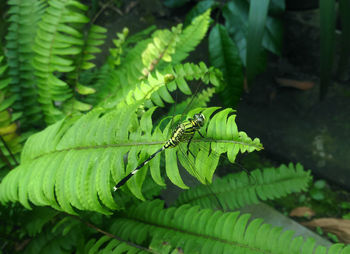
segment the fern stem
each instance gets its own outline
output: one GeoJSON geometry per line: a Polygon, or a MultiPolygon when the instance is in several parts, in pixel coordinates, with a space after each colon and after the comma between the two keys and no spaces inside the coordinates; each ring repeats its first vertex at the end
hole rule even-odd
{"type": "MultiPolygon", "coordinates": [[[[18,166],[19,164],[16,159],[14,155],[11,151],[7,144],[1,135],[0,134],[0,138],[2,142],[4,145],[4,146],[7,150],[11,157],[15,163],[15,166],[18,166]]],[[[10,168],[12,168],[11,166],[10,168]]]]}
{"type": "Polygon", "coordinates": [[[144,74],[140,77],[140,80],[144,79],[148,79],[147,78],[149,75],[155,68],[163,57],[165,53],[168,49],[170,43],[171,45],[172,41],[171,41],[164,49],[157,58],[153,59],[153,60],[150,65],[143,69],[142,73],[144,74]]]}
{"type": "MultiPolygon", "coordinates": [[[[113,0],[110,0],[110,1],[103,5],[100,9],[91,20],[90,22],[91,26],[93,23],[94,25],[96,21],[106,8],[110,6],[112,4],[113,0]]],[[[121,15],[123,14],[120,12],[121,13],[117,12],[121,15]]]]}
{"type": "Polygon", "coordinates": [[[4,154],[0,148],[0,157],[3,161],[6,165],[7,163],[7,165],[9,169],[13,169],[13,168],[11,164],[7,158],[4,154]]]}

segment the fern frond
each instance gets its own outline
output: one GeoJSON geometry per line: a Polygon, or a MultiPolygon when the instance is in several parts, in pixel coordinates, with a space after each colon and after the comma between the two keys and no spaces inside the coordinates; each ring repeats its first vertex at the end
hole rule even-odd
{"type": "Polygon", "coordinates": [[[92,68],[96,65],[92,63],[89,61],[96,58],[94,54],[101,52],[101,49],[97,46],[102,46],[105,42],[107,30],[106,28],[96,25],[92,25],[89,30],[87,36],[85,43],[85,45],[82,50],[84,54],[83,53],[81,68],[83,70],[87,70],[92,68]]]}
{"type": "Polygon", "coordinates": [[[32,59],[34,56],[32,49],[34,42],[34,38],[38,27],[38,23],[44,9],[43,1],[33,0],[24,1],[12,0],[6,1],[10,7],[8,12],[9,16],[8,20],[9,24],[8,33],[6,36],[6,54],[9,66],[9,70],[8,73],[11,78],[10,89],[14,96],[16,94],[16,99],[12,107],[17,112],[22,112],[21,121],[21,126],[25,128],[28,127],[39,126],[42,121],[42,115],[37,93],[35,86],[36,82],[34,74],[34,69],[31,64],[32,59]]]}
{"type": "Polygon", "coordinates": [[[206,84],[210,83],[217,87],[221,86],[223,81],[221,72],[216,69],[211,67],[209,68],[202,62],[197,65],[192,63],[180,64],[176,65],[173,67],[169,65],[162,73],[156,71],[155,76],[151,74],[147,76],[147,80],[142,80],[140,84],[136,88],[132,90],[125,97],[121,98],[119,94],[117,97],[112,97],[105,101],[111,105],[119,102],[118,98],[125,100],[127,104],[131,104],[136,101],[148,99],[149,101],[148,107],[152,107],[154,104],[161,107],[165,106],[164,102],[171,103],[175,102],[169,92],[179,89],[183,93],[186,95],[191,95],[192,93],[187,81],[195,80],[199,80],[206,84]]]}
{"type": "MultiPolygon", "coordinates": [[[[29,201],[35,205],[40,206],[48,205],[71,214],[75,213],[74,209],[95,211],[108,214],[112,210],[121,208],[122,204],[118,203],[112,195],[112,187],[136,167],[143,160],[160,148],[165,143],[170,124],[162,131],[159,126],[152,127],[152,114],[155,108],[149,109],[139,120],[135,112],[139,104],[135,104],[108,111],[102,108],[96,109],[81,117],[77,116],[62,120],[29,138],[23,149],[20,166],[13,170],[5,177],[0,185],[0,202],[18,201],[26,207],[30,208],[29,201]],[[124,162],[124,156],[127,156],[127,163],[124,162]]],[[[217,108],[196,109],[196,111],[202,111],[209,123],[203,129],[202,133],[210,138],[220,137],[215,144],[207,140],[201,140],[195,136],[192,142],[200,142],[205,146],[209,146],[217,152],[228,152],[233,157],[240,151],[249,151],[258,150],[262,147],[258,139],[252,140],[242,132],[238,133],[234,120],[234,116],[227,116],[232,110],[227,109],[214,114],[217,108]],[[212,128],[215,126],[222,126],[222,128],[212,128]]],[[[157,156],[135,176],[126,183],[127,187],[138,199],[143,199],[141,188],[146,175],[148,166],[151,165],[151,176],[158,185],[164,185],[160,169],[160,156],[157,156]]],[[[198,153],[198,159],[194,165],[201,170],[194,176],[203,182],[210,182],[216,167],[218,163],[212,163],[212,156],[205,151],[200,150],[193,153],[198,153]]],[[[168,149],[165,153],[166,163],[166,174],[173,183],[183,188],[187,188],[180,176],[176,161],[179,149],[168,149]]],[[[187,169],[193,174],[192,169],[187,169]]]]}
{"type": "Polygon", "coordinates": [[[257,169],[251,173],[249,177],[245,172],[237,174],[230,174],[220,179],[216,179],[210,187],[200,185],[183,192],[180,195],[176,202],[176,206],[187,204],[198,205],[203,208],[217,208],[218,200],[225,210],[233,210],[246,205],[258,203],[260,200],[264,201],[264,200],[280,198],[294,192],[306,191],[308,185],[312,177],[310,175],[310,171],[304,171],[302,165],[298,164],[294,165],[290,164],[287,166],[283,165],[276,169],[272,168],[257,169]]]}
{"type": "Polygon", "coordinates": [[[37,235],[43,231],[44,226],[58,214],[58,212],[54,210],[47,207],[38,207],[29,212],[30,213],[26,216],[27,220],[26,224],[24,226],[30,237],[33,237],[37,235]]]}
{"type": "Polygon", "coordinates": [[[0,135],[2,139],[0,143],[1,154],[7,158],[1,158],[0,168],[1,167],[6,165],[8,169],[12,168],[16,163],[12,157],[12,156],[17,154],[21,151],[22,147],[20,143],[20,138],[17,133],[17,125],[15,122],[21,114],[14,114],[10,113],[16,98],[16,94],[11,94],[10,90],[11,78],[7,77],[7,72],[8,66],[3,62],[4,58],[3,56],[0,56],[0,135]],[[2,143],[5,142],[6,144],[2,143]]]}
{"type": "Polygon", "coordinates": [[[118,96],[118,98],[122,98],[140,82],[139,78],[142,76],[142,70],[144,67],[142,63],[141,55],[147,46],[150,40],[145,40],[137,44],[133,49],[129,51],[126,57],[121,59],[121,65],[118,66],[118,69],[114,69],[114,67],[107,63],[100,68],[95,86],[97,91],[96,95],[89,96],[91,101],[88,102],[101,105],[106,104],[106,100],[108,100],[114,96],[118,96]]]}
{"type": "MultiPolygon", "coordinates": [[[[89,62],[95,58],[95,54],[101,52],[101,50],[98,46],[104,44],[107,30],[103,27],[95,25],[91,25],[86,35],[85,34],[84,45],[80,48],[82,48],[81,53],[75,57],[74,62],[75,70],[68,74],[70,86],[74,88],[77,93],[81,95],[89,95],[94,93],[97,91],[93,88],[82,84],[80,75],[83,71],[90,70],[95,67],[95,63],[89,62]]],[[[77,110],[80,111],[86,111],[91,109],[91,105],[85,104],[76,100],[74,97],[70,101],[64,104],[64,111],[67,113],[73,112],[77,110]]]]}
{"type": "Polygon", "coordinates": [[[99,100],[105,100],[107,97],[109,101],[114,100],[114,104],[118,103],[127,93],[138,85],[142,79],[148,80],[150,74],[154,69],[160,60],[168,61],[172,60],[170,54],[174,53],[174,48],[181,32],[181,24],[177,27],[173,27],[172,31],[166,30],[158,30],[152,34],[153,39],[152,41],[148,40],[143,41],[137,44],[135,48],[129,52],[125,59],[121,60],[122,63],[117,70],[114,70],[112,66],[104,66],[101,73],[102,74],[100,83],[102,82],[104,89],[98,94],[99,100]],[[125,84],[132,84],[132,87],[127,87],[125,84]],[[109,98],[112,94],[113,99],[109,98]],[[108,69],[108,73],[104,71],[108,69]]]}
{"type": "Polygon", "coordinates": [[[91,239],[87,244],[85,248],[86,253],[90,254],[105,253],[153,253],[155,252],[151,250],[135,244],[129,243],[126,241],[119,240],[108,236],[104,236],[102,237],[96,241],[95,239],[91,239]]]}
{"type": "Polygon", "coordinates": [[[149,27],[128,37],[125,44],[126,48],[127,49],[140,42],[148,38],[150,34],[156,30],[156,26],[154,25],[153,25],[149,27]]]}
{"type": "Polygon", "coordinates": [[[113,43],[115,47],[110,49],[109,48],[110,56],[107,60],[109,65],[112,66],[117,66],[121,64],[121,56],[123,53],[123,46],[129,33],[129,32],[128,28],[124,28],[122,32],[123,33],[118,33],[116,34],[118,39],[113,39],[113,43]]]}
{"type": "Polygon", "coordinates": [[[56,72],[65,73],[73,71],[75,68],[73,65],[74,61],[68,56],[75,56],[81,53],[81,47],[84,43],[83,36],[74,25],[79,25],[89,22],[88,18],[81,13],[88,7],[74,0],[62,1],[64,0],[51,0],[41,19],[35,40],[35,44],[33,48],[36,54],[34,58],[33,65],[36,71],[37,83],[39,98],[45,117],[46,123],[52,123],[62,118],[64,113],[53,104],[56,102],[64,102],[73,96],[73,92],[65,81],[62,80],[55,75],[56,72]]]}
{"type": "MultiPolygon", "coordinates": [[[[113,100],[120,101],[129,91],[131,87],[126,88],[125,84],[132,84],[131,90],[138,86],[144,86],[140,82],[141,78],[145,82],[150,79],[151,72],[159,72],[166,74],[166,69],[170,68],[163,63],[167,62],[180,63],[199,43],[203,38],[209,26],[210,15],[210,10],[195,19],[192,24],[182,31],[182,24],[169,30],[158,30],[153,33],[152,40],[145,40],[140,42],[131,50],[130,50],[125,58],[121,60],[118,70],[114,70],[111,66],[105,66],[102,71],[98,83],[97,87],[105,87],[100,89],[97,95],[97,102],[103,101],[102,104],[106,104],[104,100],[112,95],[115,99],[108,99],[109,101],[113,100]]],[[[156,73],[155,76],[159,75],[156,73]]]]}
{"type": "MultiPolygon", "coordinates": [[[[309,238],[305,241],[302,237],[294,237],[294,232],[289,230],[283,232],[281,228],[271,226],[268,224],[264,224],[262,219],[256,219],[249,221],[250,215],[237,212],[227,212],[215,211],[208,209],[200,209],[197,206],[193,207],[186,205],[176,208],[163,209],[164,203],[158,199],[152,202],[145,202],[129,208],[125,213],[119,213],[112,226],[110,231],[125,241],[131,241],[135,244],[149,248],[152,242],[157,242],[160,244],[166,244],[177,247],[185,253],[282,253],[290,254],[299,253],[308,253],[312,254],[315,246],[315,240],[309,238]]],[[[98,251],[103,251],[107,245],[110,252],[113,248],[106,243],[115,240],[109,239],[106,236],[99,240],[98,248],[94,248],[94,254],[98,251]],[[103,248],[101,242],[105,243],[103,248]]],[[[124,248],[132,249],[128,245],[124,248]]]]}
{"type": "MultiPolygon", "coordinates": [[[[83,85],[81,82],[80,74],[84,71],[92,69],[96,65],[89,61],[95,59],[95,54],[101,52],[101,50],[98,46],[104,44],[107,30],[103,27],[95,25],[91,25],[86,35],[85,34],[84,45],[80,48],[82,48],[81,53],[77,56],[76,56],[74,62],[75,70],[71,72],[68,76],[70,85],[75,88],[75,91],[82,95],[87,95],[92,94],[96,92],[96,90],[90,87],[83,85]]],[[[84,109],[77,109],[80,111],[85,111],[91,109],[91,107],[88,107],[84,109]]],[[[73,107],[72,111],[77,108],[73,107]]],[[[70,111],[66,109],[65,112],[70,111]]]]}
{"type": "Polygon", "coordinates": [[[72,252],[83,253],[78,250],[83,248],[83,246],[80,246],[84,240],[86,233],[80,227],[76,227],[72,230],[67,231],[66,228],[62,229],[57,229],[57,226],[52,229],[52,225],[48,225],[51,227],[45,227],[42,232],[31,237],[31,239],[21,252],[25,254],[50,253],[74,253],[72,252]]]}
{"type": "Polygon", "coordinates": [[[211,11],[209,8],[208,10],[194,19],[193,20],[190,25],[185,28],[183,32],[180,36],[179,40],[176,44],[175,53],[172,57],[172,62],[175,64],[179,63],[183,60],[186,59],[190,52],[194,50],[197,45],[199,44],[206,34],[209,27],[210,21],[210,15],[211,11]]]}

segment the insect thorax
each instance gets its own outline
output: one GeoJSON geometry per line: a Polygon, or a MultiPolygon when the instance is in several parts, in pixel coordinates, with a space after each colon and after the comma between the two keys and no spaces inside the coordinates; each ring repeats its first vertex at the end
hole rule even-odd
{"type": "Polygon", "coordinates": [[[164,146],[166,147],[164,148],[175,147],[181,142],[189,140],[194,134],[197,129],[193,121],[187,120],[182,123],[178,125],[177,126],[173,132],[172,136],[171,137],[166,143],[164,146]]]}

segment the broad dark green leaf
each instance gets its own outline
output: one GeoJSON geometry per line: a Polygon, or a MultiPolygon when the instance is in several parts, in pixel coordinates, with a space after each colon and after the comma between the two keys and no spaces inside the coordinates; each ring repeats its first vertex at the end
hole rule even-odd
{"type": "Polygon", "coordinates": [[[269,8],[269,14],[274,15],[278,15],[282,14],[285,10],[285,0],[271,0],[269,8]]]}
{"type": "Polygon", "coordinates": [[[264,48],[277,55],[281,55],[282,44],[283,32],[283,26],[280,20],[274,18],[270,18],[268,17],[266,21],[265,33],[264,34],[262,44],[264,48]]]}
{"type": "Polygon", "coordinates": [[[246,66],[246,38],[248,26],[248,17],[249,5],[247,1],[241,0],[232,1],[227,4],[223,9],[223,14],[225,18],[225,25],[230,35],[234,40],[239,50],[239,53],[242,61],[246,66]]]}
{"type": "Polygon", "coordinates": [[[335,21],[335,0],[320,0],[320,34],[321,43],[320,48],[321,49],[320,56],[320,74],[321,78],[320,87],[320,98],[322,99],[326,95],[331,79],[333,62],[334,50],[335,21]]]}
{"type": "Polygon", "coordinates": [[[260,68],[258,60],[260,56],[262,49],[262,43],[264,31],[267,15],[269,3],[269,0],[252,0],[250,5],[249,14],[249,19],[247,35],[247,54],[246,59],[247,57],[246,63],[247,62],[246,74],[248,82],[249,83],[260,70],[260,68]]]}
{"type": "Polygon", "coordinates": [[[230,99],[230,104],[236,105],[238,103],[241,93],[243,89],[243,79],[242,64],[239,56],[237,47],[234,42],[230,38],[226,29],[224,26],[217,24],[211,31],[209,37],[209,52],[211,64],[216,67],[221,69],[223,71],[224,77],[227,82],[227,86],[224,93],[226,99],[230,99]]]}
{"type": "Polygon", "coordinates": [[[165,6],[172,8],[175,8],[180,7],[184,5],[190,1],[191,0],[164,0],[163,2],[165,6]]]}
{"type": "Polygon", "coordinates": [[[191,23],[192,20],[199,15],[200,15],[210,8],[212,8],[218,5],[218,3],[214,0],[205,0],[197,3],[197,5],[190,10],[186,16],[186,18],[184,24],[186,26],[191,23]]]}
{"type": "Polygon", "coordinates": [[[348,70],[350,62],[350,17],[349,13],[350,7],[350,1],[346,0],[340,0],[339,3],[339,11],[341,22],[342,31],[341,38],[341,51],[339,63],[338,76],[341,80],[347,80],[349,77],[348,70]]]}
{"type": "MultiPolygon", "coordinates": [[[[223,8],[223,15],[225,19],[225,25],[231,37],[235,42],[239,50],[239,54],[245,67],[246,65],[246,56],[248,25],[249,2],[244,0],[237,0],[231,1],[223,8]]],[[[283,27],[279,19],[274,17],[267,17],[266,20],[265,30],[263,34],[262,44],[265,49],[273,53],[278,55],[280,54],[282,45],[283,27]]],[[[261,52],[258,56],[259,61],[255,62],[260,66],[259,70],[264,70],[265,60],[264,52],[261,52]]],[[[283,6],[280,2],[276,0],[274,4],[271,1],[270,8],[271,8],[275,5],[279,6],[281,11],[283,6]]],[[[262,11],[260,8],[256,11],[262,11]]]]}

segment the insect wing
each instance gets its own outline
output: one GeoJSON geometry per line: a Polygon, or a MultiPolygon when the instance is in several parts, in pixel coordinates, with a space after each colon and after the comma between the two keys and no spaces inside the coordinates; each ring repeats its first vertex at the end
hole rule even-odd
{"type": "Polygon", "coordinates": [[[205,179],[198,173],[194,167],[195,163],[195,158],[191,154],[187,154],[186,145],[186,143],[180,143],[177,148],[177,156],[180,163],[187,171],[187,172],[193,176],[199,181],[203,184],[205,184],[205,179]]]}
{"type": "Polygon", "coordinates": [[[203,144],[202,143],[200,147],[199,144],[192,141],[188,150],[187,143],[183,143],[179,144],[177,155],[179,160],[181,164],[191,175],[195,177],[203,184],[207,184],[212,182],[212,178],[219,161],[219,156],[214,153],[210,153],[209,150],[210,143],[203,144]],[[207,146],[207,148],[204,147],[207,146]]]}
{"type": "Polygon", "coordinates": [[[179,170],[177,165],[176,150],[174,149],[166,149],[165,152],[166,172],[167,176],[169,177],[170,181],[179,187],[183,189],[187,189],[190,188],[186,185],[184,183],[180,175],[179,170]]]}
{"type": "Polygon", "coordinates": [[[210,150],[210,146],[211,144],[207,142],[201,142],[199,145],[199,142],[194,142],[193,146],[191,145],[193,147],[198,151],[196,158],[195,168],[198,169],[200,174],[205,177],[206,181],[206,183],[211,183],[212,181],[213,175],[218,165],[220,157],[219,154],[211,152],[210,150]]]}
{"type": "MultiPolygon", "coordinates": [[[[193,153],[189,153],[189,156],[185,150],[185,146],[179,146],[178,155],[179,160],[182,165],[187,169],[188,167],[188,172],[189,172],[203,184],[205,184],[209,182],[201,176],[201,172],[199,172],[204,170],[200,170],[194,166],[194,162],[197,161],[198,163],[200,157],[199,153],[203,152],[205,150],[200,150],[197,157],[196,156],[192,156],[193,153]]],[[[213,191],[209,185],[200,185],[196,187],[202,188],[206,188],[206,189],[210,194],[206,196],[209,197],[205,200],[208,202],[208,207],[209,207],[213,208],[213,204],[215,204],[215,209],[224,209],[222,203],[219,199],[215,194],[214,189],[213,191]]],[[[200,167],[204,166],[197,163],[198,166],[200,167]]],[[[214,171],[216,167],[217,166],[213,166],[214,171]]],[[[206,152],[201,154],[206,154],[207,156],[206,152]]],[[[208,164],[205,165],[208,167],[208,164]]]]}
{"type": "MultiPolygon", "coordinates": [[[[165,186],[166,185],[161,175],[160,165],[160,161],[162,154],[159,154],[154,157],[154,158],[149,161],[150,172],[153,179],[157,184],[161,186],[165,186]]],[[[150,154],[155,152],[155,150],[153,148],[152,151],[150,154]]]]}
{"type": "MultiPolygon", "coordinates": [[[[141,191],[141,184],[137,184],[143,181],[147,172],[146,168],[149,166],[145,164],[145,168],[139,172],[126,183],[129,189],[133,194],[133,195],[142,200],[144,200],[144,198],[141,191]]],[[[126,172],[129,173],[133,170],[138,166],[138,161],[137,157],[138,149],[137,147],[132,147],[134,148],[131,148],[128,154],[128,163],[126,168],[126,172]]]]}

